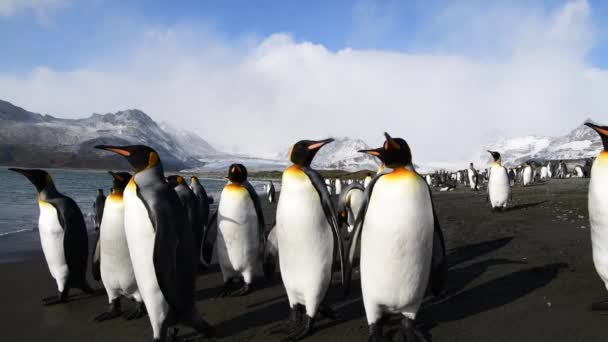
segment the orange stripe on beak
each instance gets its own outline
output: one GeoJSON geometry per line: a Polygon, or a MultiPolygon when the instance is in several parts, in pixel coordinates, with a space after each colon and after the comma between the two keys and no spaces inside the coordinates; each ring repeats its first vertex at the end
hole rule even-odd
{"type": "Polygon", "coordinates": [[[123,149],[117,148],[108,148],[108,150],[121,155],[127,157],[131,155],[129,151],[123,149]]]}

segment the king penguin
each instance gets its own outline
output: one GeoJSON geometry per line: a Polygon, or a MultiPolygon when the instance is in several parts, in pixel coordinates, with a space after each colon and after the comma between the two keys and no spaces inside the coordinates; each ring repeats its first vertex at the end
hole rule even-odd
{"type": "Polygon", "coordinates": [[[197,257],[200,262],[204,262],[202,255],[202,237],[207,229],[210,216],[210,206],[213,202],[213,199],[208,196],[205,189],[196,176],[190,176],[190,187],[192,191],[196,197],[197,201],[198,209],[202,226],[200,231],[202,232],[201,241],[195,241],[195,254],[197,250],[198,252],[197,257]]]}
{"type": "Polygon", "coordinates": [[[332,267],[335,257],[339,259],[343,277],[343,264],[342,243],[333,204],[323,179],[310,165],[316,153],[325,145],[333,141],[333,138],[319,141],[303,140],[293,145],[289,153],[289,159],[293,164],[283,172],[281,192],[276,211],[276,230],[278,245],[280,270],[291,310],[289,340],[298,340],[309,335],[318,310],[323,303],[332,277],[332,267]]]}
{"type": "MultiPolygon", "coordinates": [[[[591,171],[591,177],[589,185],[588,200],[588,206],[591,231],[592,252],[594,264],[597,272],[608,291],[608,183],[608,126],[599,126],[592,123],[586,123],[587,126],[593,129],[600,135],[603,145],[603,150],[596,159],[593,164],[591,171]]],[[[604,300],[591,305],[591,309],[595,311],[608,311],[608,300],[604,300]]]]}
{"type": "Polygon", "coordinates": [[[488,151],[492,156],[494,160],[489,171],[488,192],[489,200],[493,210],[502,210],[506,208],[511,196],[511,192],[510,181],[507,169],[501,165],[501,156],[499,152],[492,151],[488,151]]]}
{"type": "Polygon", "coordinates": [[[273,204],[275,202],[276,192],[274,185],[272,181],[270,181],[268,185],[267,194],[267,199],[269,203],[269,204],[273,204]]]}
{"type": "Polygon", "coordinates": [[[198,199],[194,193],[186,183],[185,179],[181,176],[177,175],[172,175],[167,177],[168,184],[173,187],[186,211],[187,223],[192,233],[194,253],[194,265],[198,266],[200,259],[203,234],[203,222],[201,218],[201,213],[199,209],[199,204],[198,199]]]}
{"type": "Polygon", "coordinates": [[[154,341],[166,341],[168,327],[179,323],[192,327],[202,334],[207,336],[213,334],[213,329],[200,315],[194,303],[195,274],[194,251],[192,232],[187,224],[187,215],[176,192],[165,180],[162,163],[158,154],[154,149],[144,145],[115,146],[97,145],[96,148],[110,151],[125,157],[136,171],[125,189],[123,197],[126,235],[129,251],[140,293],[145,304],[152,327],[154,341]]]}
{"type": "MultiPolygon", "coordinates": [[[[225,285],[217,296],[241,296],[249,293],[251,284],[257,267],[260,263],[264,246],[265,223],[260,200],[254,188],[247,180],[247,168],[241,164],[233,164],[229,166],[228,178],[229,182],[221,192],[216,221],[217,225],[217,254],[225,285]],[[235,282],[242,282],[242,287],[235,291],[233,287],[235,282]]],[[[216,229],[214,225],[209,229],[216,229]]]]}
{"type": "Polygon", "coordinates": [[[468,169],[467,169],[469,184],[471,190],[476,191],[478,190],[478,185],[479,177],[480,177],[477,171],[474,167],[474,163],[470,163],[470,165],[468,169]]]}
{"type": "Polygon", "coordinates": [[[108,311],[101,314],[94,319],[98,321],[103,321],[119,317],[122,313],[120,300],[121,296],[132,299],[137,303],[134,310],[125,317],[129,320],[141,317],[145,314],[145,309],[136,281],[126,237],[124,214],[123,191],[132,177],[128,172],[109,172],[113,179],[113,191],[105,201],[105,208],[101,222],[99,244],[99,259],[101,278],[109,300],[110,306],[108,311]]]}
{"type": "Polygon", "coordinates": [[[531,165],[531,164],[529,161],[525,163],[526,166],[524,167],[523,174],[523,186],[527,186],[531,184],[533,180],[532,175],[533,177],[533,172],[531,165]]]}
{"type": "Polygon", "coordinates": [[[363,197],[364,187],[358,183],[352,183],[343,188],[338,200],[337,210],[340,227],[346,225],[348,234],[352,233],[355,221],[363,203],[364,195],[363,197]]]}
{"type": "Polygon", "coordinates": [[[88,255],[88,239],[85,220],[80,209],[74,200],[62,194],[57,190],[51,177],[46,171],[37,169],[27,169],[9,168],[9,170],[22,174],[36,187],[40,212],[39,219],[39,233],[43,252],[51,274],[56,281],[59,294],[42,300],[44,305],[48,305],[66,302],[71,288],[77,288],[87,293],[93,292],[86,280],[86,274],[88,255]]]}
{"type": "Polygon", "coordinates": [[[392,168],[393,172],[377,175],[365,191],[365,201],[356,223],[349,251],[346,278],[347,285],[352,274],[352,265],[359,238],[361,240],[360,257],[360,272],[363,301],[369,328],[369,341],[383,341],[383,319],[387,314],[396,313],[403,316],[400,331],[404,342],[427,341],[414,323],[428,285],[434,294],[439,294],[443,288],[447,268],[443,235],[434,208],[430,188],[423,178],[413,168],[411,152],[407,142],[400,138],[393,138],[386,132],[382,155],[387,167],[392,168]]]}

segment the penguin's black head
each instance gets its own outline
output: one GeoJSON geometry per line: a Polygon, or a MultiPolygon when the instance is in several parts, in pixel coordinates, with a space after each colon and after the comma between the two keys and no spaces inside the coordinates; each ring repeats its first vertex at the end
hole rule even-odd
{"type": "Polygon", "coordinates": [[[227,179],[233,183],[240,184],[246,181],[248,175],[247,170],[245,166],[241,164],[231,164],[228,171],[228,175],[227,179]]]}
{"type": "Polygon", "coordinates": [[[191,185],[192,184],[194,184],[199,183],[199,179],[195,176],[190,176],[191,185]]]}
{"type": "Polygon", "coordinates": [[[46,188],[53,185],[53,182],[51,177],[46,171],[38,169],[29,169],[9,168],[9,170],[19,173],[25,176],[36,188],[38,192],[42,191],[46,188]]]}
{"type": "Polygon", "coordinates": [[[594,124],[590,122],[586,122],[585,125],[593,129],[599,134],[601,138],[603,143],[604,151],[608,151],[608,126],[601,126],[594,124]]]}
{"type": "Polygon", "coordinates": [[[385,165],[390,168],[394,168],[406,166],[410,165],[412,162],[412,158],[411,151],[409,146],[405,140],[401,138],[392,138],[389,134],[385,132],[384,134],[386,139],[383,146],[384,151],[383,156],[385,165]]]}
{"type": "Polygon", "coordinates": [[[112,146],[106,145],[96,145],[95,148],[113,152],[125,157],[134,168],[136,173],[145,169],[155,167],[161,164],[160,158],[157,152],[149,146],[143,145],[112,146]]]}
{"type": "Polygon", "coordinates": [[[117,193],[122,193],[125,188],[129,182],[131,178],[131,174],[127,172],[116,172],[108,171],[108,172],[113,178],[113,182],[112,193],[116,192],[117,193]]]}
{"type": "Polygon", "coordinates": [[[488,151],[492,156],[494,161],[496,162],[500,161],[501,157],[501,156],[499,152],[492,151],[488,151]]]}
{"type": "Polygon", "coordinates": [[[325,145],[334,141],[335,140],[330,138],[323,140],[316,141],[310,140],[302,140],[293,145],[290,151],[289,156],[290,161],[295,164],[301,166],[310,166],[311,162],[318,151],[325,145]]]}
{"type": "MultiPolygon", "coordinates": [[[[361,153],[366,153],[375,157],[376,157],[383,163],[385,162],[384,157],[384,152],[385,152],[383,147],[379,148],[373,149],[361,150],[357,151],[361,153]]],[[[372,175],[368,173],[368,177],[372,175]]]]}
{"type": "Polygon", "coordinates": [[[176,175],[171,175],[167,177],[167,181],[170,186],[175,187],[176,187],[181,184],[185,184],[185,181],[182,176],[176,175]]]}
{"type": "Polygon", "coordinates": [[[101,195],[105,194],[103,193],[103,189],[97,189],[97,193],[100,195],[101,195]]]}

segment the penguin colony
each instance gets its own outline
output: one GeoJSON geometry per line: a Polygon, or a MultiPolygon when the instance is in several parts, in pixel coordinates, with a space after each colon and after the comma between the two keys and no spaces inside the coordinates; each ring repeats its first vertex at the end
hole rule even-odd
{"type": "MultiPolygon", "coordinates": [[[[518,182],[526,187],[551,178],[590,177],[588,202],[594,263],[598,274],[608,290],[608,181],[608,127],[586,123],[601,136],[604,149],[596,159],[574,167],[570,174],[565,162],[541,164],[531,160],[513,169],[502,166],[500,152],[488,151],[494,160],[487,170],[476,170],[472,162],[466,170],[422,175],[415,172],[411,149],[405,140],[384,134],[385,142],[380,148],[358,151],[378,158],[380,165],[375,176],[368,173],[362,183],[352,179],[324,179],[311,165],[316,153],[334,139],[299,141],[292,146],[289,155],[290,166],[283,172],[279,198],[271,181],[264,187],[266,200],[277,207],[274,227],[267,233],[260,198],[249,181],[246,166],[239,164],[230,165],[216,212],[210,216],[211,199],[197,177],[191,176],[189,185],[180,175],[165,176],[160,156],[153,148],[141,145],[119,146],[99,145],[95,147],[124,157],[132,167],[132,173],[110,171],[112,189],[107,197],[99,189],[94,206],[94,226],[98,232],[92,260],[93,278],[102,283],[110,306],[93,319],[99,322],[124,316],[127,321],[148,316],[154,341],[170,341],[169,328],[179,324],[192,328],[203,338],[214,336],[214,327],[204,319],[194,303],[196,271],[204,271],[215,253],[225,282],[218,296],[243,296],[252,291],[260,268],[267,279],[272,278],[278,266],[291,310],[283,329],[285,341],[295,341],[312,335],[317,316],[336,317],[326,298],[329,287],[340,283],[346,295],[350,290],[357,256],[360,261],[359,266],[363,304],[369,330],[368,341],[386,341],[383,331],[389,315],[400,315],[399,331],[402,341],[413,342],[428,341],[416,322],[417,314],[426,295],[440,296],[446,284],[447,263],[444,236],[433,205],[432,187],[451,192],[459,183],[476,192],[485,186],[490,207],[497,212],[507,209],[511,201],[511,187],[518,182]],[[125,314],[120,305],[123,298],[135,302],[134,310],[125,314]],[[339,269],[339,281],[332,281],[333,269],[339,269]],[[338,195],[337,206],[332,200],[332,195],[338,195]]],[[[24,176],[35,186],[38,195],[40,240],[48,268],[57,285],[57,294],[43,299],[42,305],[66,303],[71,289],[94,293],[86,278],[89,248],[85,220],[77,203],[57,190],[50,175],[44,170],[10,168],[24,176]]],[[[608,311],[608,299],[591,304],[591,310],[608,311]]]]}

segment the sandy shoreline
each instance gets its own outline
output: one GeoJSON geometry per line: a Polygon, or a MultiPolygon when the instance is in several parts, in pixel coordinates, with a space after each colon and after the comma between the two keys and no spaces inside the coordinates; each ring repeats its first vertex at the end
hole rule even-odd
{"type": "MultiPolygon", "coordinates": [[[[589,312],[586,308],[591,302],[608,296],[593,267],[590,245],[586,198],[587,180],[572,179],[547,183],[524,189],[516,186],[514,193],[515,209],[504,213],[493,214],[485,202],[485,193],[462,191],[434,194],[435,202],[446,237],[450,267],[447,293],[443,298],[426,304],[419,315],[419,323],[427,328],[435,341],[607,341],[608,317],[589,312]]],[[[40,306],[41,298],[55,293],[55,287],[40,253],[27,256],[31,260],[1,264],[0,319],[4,341],[31,341],[41,339],[55,341],[150,341],[151,333],[147,318],[128,322],[121,319],[102,323],[93,323],[93,317],[107,308],[105,292],[91,298],[74,291],[75,298],[68,304],[50,307],[40,306]]],[[[239,298],[213,299],[221,285],[221,276],[217,268],[198,277],[197,290],[198,306],[208,320],[216,326],[221,341],[279,341],[282,335],[270,332],[287,314],[287,301],[279,280],[269,283],[259,278],[252,294],[239,298]]],[[[339,316],[337,321],[322,319],[317,322],[311,341],[366,341],[367,328],[358,283],[354,283],[353,293],[345,300],[339,298],[338,291],[333,289],[329,296],[339,316]]],[[[264,201],[267,222],[274,223],[274,208],[269,208],[264,201]]],[[[397,327],[390,327],[385,334],[394,336],[397,327]]],[[[188,335],[190,331],[183,327],[179,336],[188,335]]],[[[94,283],[96,288],[102,288],[101,283],[94,283]]]]}

